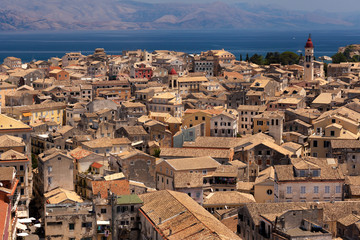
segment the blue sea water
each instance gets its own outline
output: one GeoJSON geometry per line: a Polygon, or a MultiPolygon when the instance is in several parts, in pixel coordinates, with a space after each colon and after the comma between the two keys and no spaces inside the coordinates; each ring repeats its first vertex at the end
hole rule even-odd
{"type": "MultiPolygon", "coordinates": [[[[284,32],[274,31],[265,32],[233,30],[213,31],[203,31],[150,30],[142,31],[94,31],[60,32],[0,32],[0,63],[6,56],[12,56],[19,57],[25,62],[33,60],[46,60],[53,56],[62,57],[66,52],[75,51],[80,51],[85,55],[93,53],[95,48],[104,48],[108,54],[121,54],[122,50],[126,50],[145,49],[149,51],[158,50],[168,50],[181,51],[189,53],[197,53],[212,49],[225,49],[235,54],[238,59],[241,53],[244,59],[247,53],[250,56],[256,53],[264,55],[268,52],[278,52],[303,50],[306,41],[308,37],[309,32],[289,31],[284,32]]],[[[336,53],[339,47],[351,44],[360,43],[360,31],[312,31],[312,37],[315,47],[315,56],[331,56],[336,53]]]]}

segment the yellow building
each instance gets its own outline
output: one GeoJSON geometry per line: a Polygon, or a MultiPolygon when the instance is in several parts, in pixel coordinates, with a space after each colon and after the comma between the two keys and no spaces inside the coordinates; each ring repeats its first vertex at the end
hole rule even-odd
{"type": "Polygon", "coordinates": [[[274,167],[271,166],[261,171],[255,181],[254,188],[254,196],[257,203],[263,203],[274,202],[274,184],[275,174],[274,167]]]}
{"type": "Polygon", "coordinates": [[[4,107],[5,105],[5,95],[7,95],[9,93],[15,92],[16,86],[12,84],[10,84],[6,82],[0,82],[0,106],[4,107]]]}
{"type": "Polygon", "coordinates": [[[182,123],[183,127],[185,127],[189,128],[202,123],[205,123],[205,136],[210,136],[211,134],[211,126],[210,121],[211,123],[211,118],[215,115],[217,115],[223,112],[223,109],[211,109],[207,110],[193,109],[187,109],[183,118],[182,123]]]}
{"type": "Polygon", "coordinates": [[[150,112],[149,114],[149,118],[163,123],[167,125],[167,128],[172,134],[173,135],[179,131],[181,126],[182,122],[180,117],[174,117],[170,114],[169,113],[155,112],[150,112]]]}
{"type": "Polygon", "coordinates": [[[270,123],[273,119],[277,118],[281,119],[284,114],[281,112],[266,111],[261,114],[257,115],[253,117],[253,133],[255,134],[261,132],[267,132],[269,129],[270,123]]]}
{"type": "Polygon", "coordinates": [[[267,114],[259,114],[261,115],[254,116],[253,119],[253,133],[265,132],[269,130],[269,116],[268,118],[267,114]]]}
{"type": "Polygon", "coordinates": [[[51,102],[47,103],[31,105],[16,107],[9,108],[3,110],[10,115],[19,120],[27,124],[33,124],[38,121],[53,121],[60,125],[64,125],[64,111],[66,107],[66,104],[61,102],[51,102]]]}
{"type": "Polygon", "coordinates": [[[355,140],[359,138],[359,131],[360,123],[359,125],[360,114],[352,110],[345,107],[341,107],[341,108],[323,113],[313,124],[314,128],[314,133],[309,137],[310,147],[310,153],[312,157],[316,157],[321,158],[330,157],[331,150],[330,141],[333,140],[355,140]]]}

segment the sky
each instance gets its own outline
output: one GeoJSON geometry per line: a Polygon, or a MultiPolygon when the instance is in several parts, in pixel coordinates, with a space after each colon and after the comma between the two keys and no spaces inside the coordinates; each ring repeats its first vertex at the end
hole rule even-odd
{"type": "Polygon", "coordinates": [[[218,2],[237,3],[242,2],[253,5],[262,5],[271,6],[282,9],[295,10],[309,11],[320,10],[330,12],[338,12],[336,13],[345,12],[355,12],[360,11],[360,0],[195,0],[197,1],[191,0],[138,0],[145,2],[178,2],[182,3],[187,2],[187,3],[202,2],[213,2],[217,1],[218,2]]]}

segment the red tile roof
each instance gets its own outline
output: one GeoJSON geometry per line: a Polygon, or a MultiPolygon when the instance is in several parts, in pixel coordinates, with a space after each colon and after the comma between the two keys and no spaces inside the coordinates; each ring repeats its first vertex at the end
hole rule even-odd
{"type": "Polygon", "coordinates": [[[8,204],[2,200],[0,200],[0,234],[1,238],[2,236],[6,237],[8,234],[6,233],[9,225],[7,224],[10,224],[6,221],[8,221],[9,204],[8,204]]]}
{"type": "Polygon", "coordinates": [[[99,163],[95,162],[90,166],[94,168],[98,168],[98,169],[102,167],[103,165],[99,163]]]}
{"type": "Polygon", "coordinates": [[[129,195],[130,193],[130,188],[129,181],[124,179],[122,180],[100,181],[92,181],[92,188],[93,196],[97,195],[99,192],[102,199],[103,197],[104,199],[108,197],[108,190],[109,190],[117,195],[129,195]]]}
{"type": "Polygon", "coordinates": [[[74,158],[78,160],[79,159],[81,159],[90,155],[94,153],[93,152],[83,149],[79,147],[75,149],[70,152],[70,155],[74,158]]]}

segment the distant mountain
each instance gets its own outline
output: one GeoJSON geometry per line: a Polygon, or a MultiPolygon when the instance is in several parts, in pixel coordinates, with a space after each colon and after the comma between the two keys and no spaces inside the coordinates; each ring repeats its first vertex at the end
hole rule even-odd
{"type": "Polygon", "coordinates": [[[355,27],[358,19],[357,17],[348,17],[336,16],[323,12],[309,12],[289,11],[277,9],[271,9],[270,7],[252,8],[239,4],[229,4],[220,2],[192,4],[186,3],[147,3],[130,1],[110,0],[33,0],[29,1],[21,0],[0,0],[0,30],[72,30],[83,29],[104,30],[127,29],[218,29],[222,28],[231,29],[297,29],[334,28],[355,27]]]}

